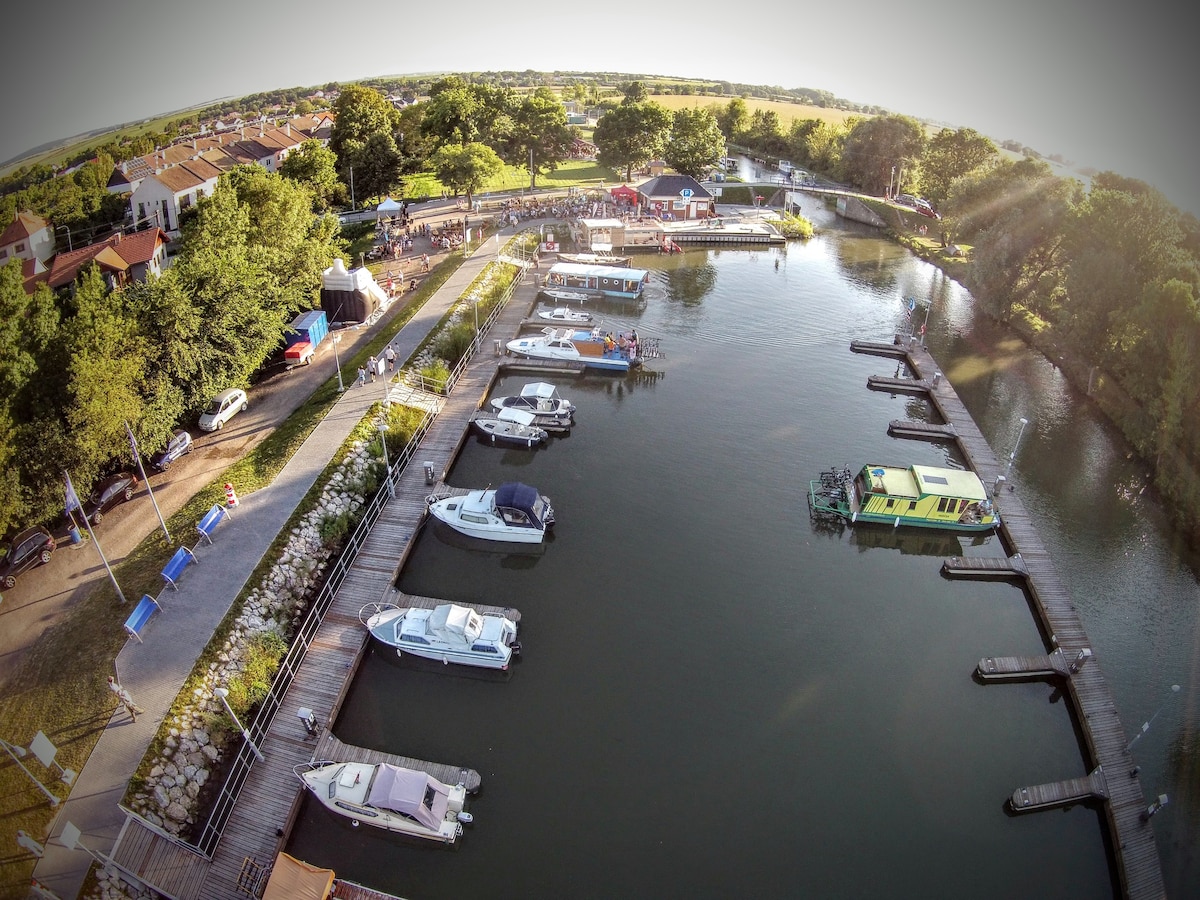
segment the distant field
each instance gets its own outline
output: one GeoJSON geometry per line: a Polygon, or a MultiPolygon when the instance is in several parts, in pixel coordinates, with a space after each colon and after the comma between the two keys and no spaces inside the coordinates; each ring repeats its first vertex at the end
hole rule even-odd
{"type": "MultiPolygon", "coordinates": [[[[864,114],[796,103],[782,102],[748,97],[743,99],[748,112],[752,115],[756,110],[773,111],[778,115],[782,127],[786,132],[793,120],[815,119],[837,123],[842,123],[853,116],[860,116],[864,114]]],[[[705,108],[712,106],[723,108],[727,106],[730,98],[725,98],[702,95],[673,95],[651,95],[649,99],[671,110],[696,107],[705,108]]]]}

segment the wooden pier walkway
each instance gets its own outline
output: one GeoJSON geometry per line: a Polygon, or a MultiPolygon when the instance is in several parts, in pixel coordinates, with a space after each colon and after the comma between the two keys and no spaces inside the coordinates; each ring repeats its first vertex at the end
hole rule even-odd
{"type": "Polygon", "coordinates": [[[1056,676],[1069,677],[1072,672],[1061,648],[1057,648],[1048,655],[1042,656],[983,657],[977,665],[977,673],[983,680],[1009,680],[1056,676]]]}
{"type": "Polygon", "coordinates": [[[943,561],[942,570],[947,577],[972,578],[1019,577],[1028,577],[1028,570],[1021,555],[1017,553],[1009,557],[961,556],[949,557],[943,561]]]}
{"type": "MultiPolygon", "coordinates": [[[[430,463],[436,480],[441,481],[470,432],[468,422],[487,395],[497,375],[500,357],[484,352],[478,353],[465,370],[421,442],[417,459],[407,465],[396,480],[396,496],[388,501],[332,601],[268,731],[259,745],[267,761],[252,766],[204,875],[194,879],[200,888],[185,899],[224,900],[237,895],[238,876],[247,860],[267,863],[285,846],[304,793],[292,768],[311,761],[318,747],[317,736],[309,732],[295,712],[302,707],[311,709],[322,732],[335,720],[370,640],[358,612],[370,602],[394,602],[394,584],[413,546],[413,539],[426,519],[426,498],[431,490],[425,479],[425,462],[430,463]]],[[[536,285],[521,285],[492,328],[498,335],[515,334],[519,322],[526,317],[536,297],[536,285]]]]}
{"type": "Polygon", "coordinates": [[[462,783],[470,794],[477,793],[481,785],[480,772],[467,767],[427,761],[343,743],[327,729],[317,742],[312,761],[325,760],[340,762],[354,762],[375,765],[386,763],[417,771],[425,772],[445,784],[453,785],[462,783]]]}
{"type": "Polygon", "coordinates": [[[939,441],[956,439],[957,433],[953,424],[940,424],[898,419],[890,422],[888,428],[888,433],[896,437],[939,441]]]}
{"type": "Polygon", "coordinates": [[[1109,800],[1109,786],[1102,767],[1098,767],[1086,776],[1045,784],[1019,788],[1015,790],[1009,801],[1013,811],[1030,811],[1050,808],[1094,799],[1109,800]]]}
{"type": "MultiPolygon", "coordinates": [[[[1135,768],[1113,698],[1104,677],[1101,662],[1092,657],[1088,637],[1069,593],[1062,582],[1017,490],[1010,490],[993,499],[1002,519],[997,531],[1010,557],[1019,555],[1025,567],[1023,581],[1044,634],[1050,636],[1066,657],[1074,661],[1063,684],[1082,734],[1091,769],[1087,796],[1102,798],[1116,869],[1123,895],[1132,900],[1164,900],[1165,886],[1152,824],[1142,815],[1148,806],[1137,777],[1113,778],[1100,793],[1095,787],[1103,772],[1133,772],[1135,768]]],[[[955,442],[969,465],[986,485],[993,485],[999,475],[1006,475],[1010,487],[1019,487],[993,452],[951,384],[944,378],[928,350],[915,340],[897,341],[913,374],[912,385],[925,384],[929,400],[942,419],[956,428],[955,442]]],[[[1050,797],[1078,798],[1078,778],[1049,787],[1017,789],[1045,799],[1025,803],[1023,794],[1013,809],[1038,809],[1051,804],[1050,797]]],[[[890,347],[880,355],[894,356],[890,347]]],[[[860,346],[851,349],[871,353],[860,346]]]]}
{"type": "Polygon", "coordinates": [[[931,383],[921,378],[886,376],[873,376],[868,376],[868,389],[897,393],[926,394],[931,390],[931,383]]]}

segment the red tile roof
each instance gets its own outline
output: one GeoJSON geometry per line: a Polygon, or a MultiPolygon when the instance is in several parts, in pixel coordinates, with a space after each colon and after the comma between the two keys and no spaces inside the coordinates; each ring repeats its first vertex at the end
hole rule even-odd
{"type": "Polygon", "coordinates": [[[85,266],[94,261],[109,271],[126,271],[135,265],[148,263],[154,256],[160,245],[169,242],[169,237],[156,227],[127,235],[115,234],[97,243],[79,249],[58,254],[52,259],[47,280],[51,288],[59,288],[74,281],[85,266]]]}
{"type": "Polygon", "coordinates": [[[13,221],[0,236],[0,246],[4,246],[27,239],[37,232],[48,227],[48,223],[45,219],[27,210],[18,213],[13,221]]]}

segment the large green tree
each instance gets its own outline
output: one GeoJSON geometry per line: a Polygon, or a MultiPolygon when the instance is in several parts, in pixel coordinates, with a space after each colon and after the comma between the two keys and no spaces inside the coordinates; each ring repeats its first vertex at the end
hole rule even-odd
{"type": "Polygon", "coordinates": [[[321,212],[328,209],[337,192],[338,183],[336,154],[327,148],[319,140],[311,139],[305,141],[285,158],[279,170],[282,176],[305,186],[313,196],[313,212],[321,212]]]}
{"type": "Polygon", "coordinates": [[[565,108],[549,88],[541,87],[522,101],[514,113],[510,138],[506,143],[509,151],[504,160],[512,165],[523,164],[530,167],[530,188],[535,189],[537,174],[553,172],[569,155],[575,131],[567,123],[565,108]]]}
{"type": "Polygon", "coordinates": [[[342,181],[356,198],[384,196],[399,183],[402,161],[395,141],[400,118],[396,109],[375,89],[349,84],[342,91],[334,105],[336,116],[328,147],[337,155],[337,171],[342,181]]]}
{"type": "Polygon", "coordinates": [[[473,196],[487,180],[503,171],[503,161],[489,146],[479,143],[470,143],[466,145],[447,145],[435,152],[430,162],[439,181],[465,194],[469,205],[473,196]]]}
{"type": "Polygon", "coordinates": [[[857,120],[847,136],[842,151],[842,161],[845,177],[865,192],[882,196],[893,181],[891,172],[896,171],[898,179],[904,179],[899,190],[907,190],[906,185],[916,184],[916,168],[923,154],[926,138],[921,124],[911,116],[885,115],[857,120]]]}
{"type": "Polygon", "coordinates": [[[625,169],[625,181],[631,180],[633,169],[644,165],[662,153],[670,134],[673,118],[668,110],[655,102],[627,102],[606,113],[598,121],[592,138],[598,148],[597,159],[600,164],[615,169],[625,169]]]}
{"type": "Polygon", "coordinates": [[[719,162],[724,153],[725,139],[713,114],[709,109],[695,108],[682,108],[674,113],[670,136],[664,155],[665,162],[676,171],[698,179],[719,162]]]}
{"type": "Polygon", "coordinates": [[[992,141],[969,127],[956,130],[944,129],[933,136],[928,143],[922,163],[922,194],[938,207],[943,205],[955,181],[994,161],[997,153],[996,147],[992,141]]]}

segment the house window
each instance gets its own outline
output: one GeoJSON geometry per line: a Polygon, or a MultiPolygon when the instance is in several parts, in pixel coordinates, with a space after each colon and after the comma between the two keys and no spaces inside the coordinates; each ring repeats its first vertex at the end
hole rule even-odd
{"type": "Polygon", "coordinates": [[[15,246],[14,251],[16,253],[20,253],[25,251],[25,245],[22,243],[20,243],[15,246]]]}

